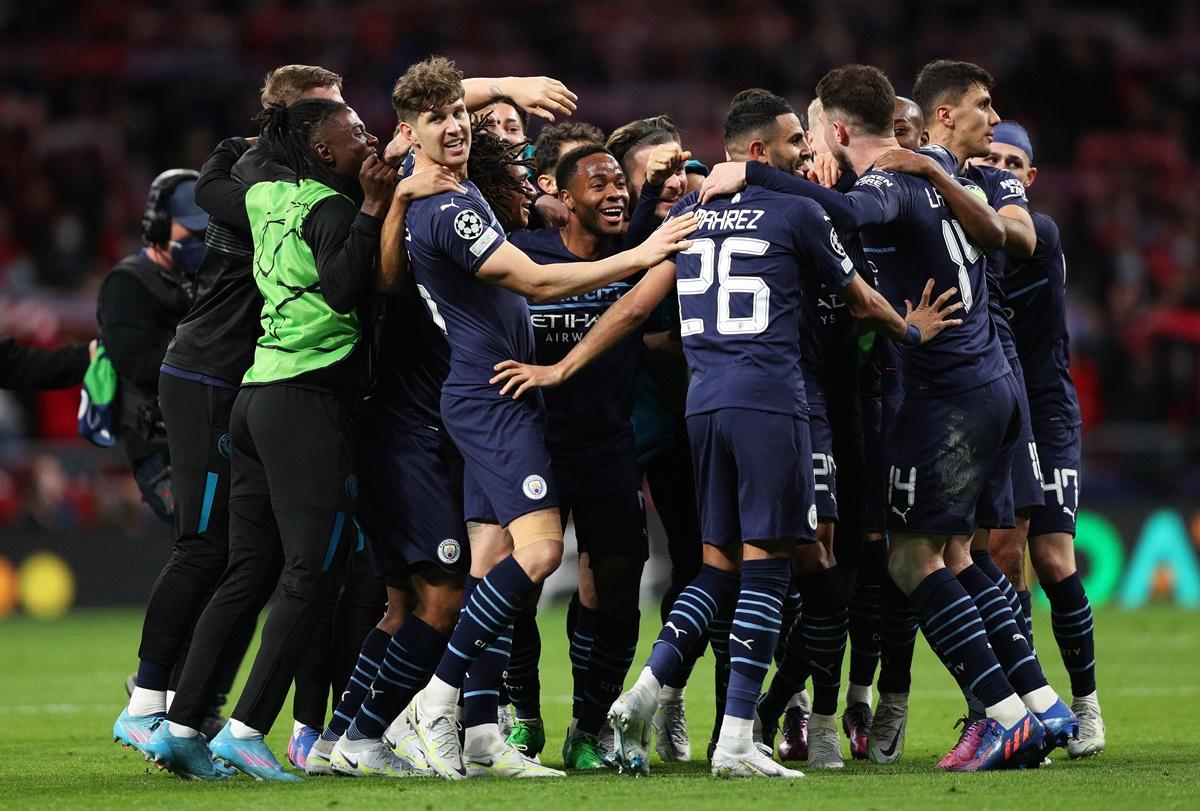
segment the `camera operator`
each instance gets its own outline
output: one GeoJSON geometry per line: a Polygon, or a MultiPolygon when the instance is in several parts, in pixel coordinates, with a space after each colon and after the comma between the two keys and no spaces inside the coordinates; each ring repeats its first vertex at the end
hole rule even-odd
{"type": "Polygon", "coordinates": [[[102,284],[96,309],[103,342],[117,372],[120,434],[142,497],[160,519],[174,526],[174,503],[166,434],[158,401],[159,368],[179,320],[187,313],[191,302],[194,276],[204,252],[203,235],[209,216],[193,201],[197,172],[185,169],[173,169],[159,175],[151,185],[142,219],[143,250],[118,262],[102,284]]]}

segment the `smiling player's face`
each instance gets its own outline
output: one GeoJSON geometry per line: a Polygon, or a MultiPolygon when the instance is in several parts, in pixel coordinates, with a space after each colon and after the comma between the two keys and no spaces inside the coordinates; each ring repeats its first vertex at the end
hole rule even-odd
{"type": "Polygon", "coordinates": [[[773,167],[790,174],[796,173],[801,164],[812,156],[806,145],[804,131],[796,113],[785,113],[776,117],[776,126],[771,136],[763,141],[767,162],[773,167]]]}
{"type": "Polygon", "coordinates": [[[581,159],[578,163],[564,195],[564,201],[572,215],[578,218],[586,230],[597,235],[609,237],[621,234],[626,226],[624,215],[629,202],[629,193],[626,187],[625,177],[615,158],[606,154],[594,154],[581,159]]]}
{"type": "Polygon", "coordinates": [[[419,115],[413,128],[413,138],[424,157],[437,164],[456,170],[464,167],[468,160],[471,140],[470,119],[464,102],[461,98],[436,110],[423,112],[419,115]]]}

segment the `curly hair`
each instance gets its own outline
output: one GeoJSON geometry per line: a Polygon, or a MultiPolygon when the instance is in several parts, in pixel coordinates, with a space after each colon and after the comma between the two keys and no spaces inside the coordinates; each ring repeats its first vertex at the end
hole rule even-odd
{"type": "Polygon", "coordinates": [[[399,119],[412,125],[421,113],[436,110],[454,102],[464,96],[463,75],[450,59],[440,56],[432,56],[426,60],[412,65],[395,83],[392,93],[392,103],[399,119]]]}
{"type": "Polygon", "coordinates": [[[472,130],[472,141],[467,166],[468,177],[476,185],[487,202],[495,210],[503,209],[506,204],[505,195],[524,192],[524,184],[508,170],[512,166],[528,167],[531,162],[523,157],[525,145],[511,143],[488,130],[483,120],[474,124],[472,130]]]}

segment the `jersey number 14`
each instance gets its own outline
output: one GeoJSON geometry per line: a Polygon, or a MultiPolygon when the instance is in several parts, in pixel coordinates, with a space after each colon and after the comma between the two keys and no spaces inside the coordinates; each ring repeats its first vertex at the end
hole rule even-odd
{"type": "MultiPolygon", "coordinates": [[[[771,246],[766,240],[744,237],[727,237],[722,243],[718,253],[713,238],[697,238],[684,253],[699,256],[700,272],[699,277],[677,280],[677,292],[680,297],[687,295],[703,295],[712,287],[715,274],[718,285],[717,310],[717,329],[720,334],[755,334],[763,332],[769,324],[770,312],[770,288],[760,276],[731,276],[734,255],[763,256],[771,246]],[[754,297],[751,316],[731,317],[731,299],[733,294],[746,294],[754,297]]],[[[683,318],[681,297],[681,336],[704,332],[703,318],[683,318]]]]}
{"type": "Polygon", "coordinates": [[[969,311],[973,304],[973,295],[967,266],[975,263],[983,252],[967,238],[957,219],[942,220],[942,231],[949,258],[956,264],[959,284],[959,290],[962,300],[964,311],[969,311]]]}

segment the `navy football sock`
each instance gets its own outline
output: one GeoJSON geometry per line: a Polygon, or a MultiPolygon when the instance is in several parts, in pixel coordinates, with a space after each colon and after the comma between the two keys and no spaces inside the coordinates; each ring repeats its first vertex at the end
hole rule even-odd
{"type": "Polygon", "coordinates": [[[594,609],[584,606],[579,600],[577,591],[573,596],[568,615],[569,656],[571,660],[573,717],[578,718],[581,711],[584,693],[587,685],[588,671],[595,634],[598,612],[594,609]]]}
{"type": "Polygon", "coordinates": [[[640,622],[640,613],[630,617],[615,617],[599,616],[587,671],[587,682],[579,712],[577,729],[591,735],[598,735],[609,709],[622,692],[624,681],[635,658],[640,622]]]}
{"type": "Polygon", "coordinates": [[[777,666],[782,660],[791,631],[795,629],[802,612],[803,602],[796,576],[793,575],[788,591],[784,598],[782,614],[782,623],[779,637],[776,647],[775,662],[777,666]]]}
{"type": "Polygon", "coordinates": [[[970,595],[948,569],[941,568],[928,575],[912,592],[911,598],[920,619],[920,626],[931,644],[964,691],[970,691],[989,708],[1013,696],[1013,689],[1004,677],[1000,664],[989,645],[983,622],[970,595]]]}
{"type": "Polygon", "coordinates": [[[469,728],[487,724],[496,724],[498,720],[498,704],[504,669],[508,665],[512,644],[512,626],[510,626],[482,650],[467,671],[463,685],[463,728],[469,728]]]}
{"type": "Polygon", "coordinates": [[[1082,583],[1077,572],[1056,583],[1043,583],[1042,587],[1050,601],[1053,632],[1065,666],[1070,678],[1073,696],[1078,697],[1088,695],[1096,690],[1094,632],[1093,615],[1082,583]]]}
{"type": "Polygon", "coordinates": [[[886,577],[887,545],[884,540],[864,542],[859,564],[849,602],[849,626],[848,631],[850,646],[849,682],[855,685],[872,686],[880,657],[880,590],[882,581],[886,577]]]}
{"type": "Polygon", "coordinates": [[[527,607],[514,620],[512,635],[512,649],[503,683],[507,690],[509,701],[515,709],[517,718],[522,719],[540,718],[540,688],[539,665],[541,650],[541,639],[536,617],[536,609],[527,607]]]}
{"type": "Polygon", "coordinates": [[[708,640],[714,656],[714,689],[715,715],[712,739],[716,740],[719,736],[721,721],[725,712],[731,671],[729,634],[732,628],[732,614],[714,617],[708,628],[708,640]]]}
{"type": "Polygon", "coordinates": [[[769,686],[758,705],[761,718],[777,721],[784,711],[790,699],[798,692],[802,690],[809,675],[809,664],[810,658],[806,643],[806,637],[797,626],[789,637],[786,650],[779,658],[779,663],[769,686]]]}
{"type": "Polygon", "coordinates": [[[970,554],[974,564],[982,570],[997,587],[1008,602],[1020,632],[1026,636],[1027,641],[1032,649],[1032,639],[1028,631],[1028,624],[1019,595],[1009,579],[997,568],[988,550],[971,550],[970,554]]]}
{"type": "Polygon", "coordinates": [[[668,619],[654,644],[647,665],[659,683],[675,686],[670,680],[680,664],[689,661],[694,664],[695,658],[691,655],[701,648],[709,625],[715,615],[725,612],[738,599],[739,578],[737,573],[722,571],[705,563],[697,576],[680,594],[668,615],[668,619]]]}
{"type": "Polygon", "coordinates": [[[135,680],[136,686],[145,690],[164,691],[168,690],[172,668],[143,659],[139,661],[139,665],[135,680]]]}
{"type": "Polygon", "coordinates": [[[808,669],[813,681],[812,713],[832,716],[836,711],[839,697],[842,662],[844,658],[847,639],[848,612],[844,595],[840,588],[837,566],[801,576],[800,585],[805,607],[798,630],[804,635],[808,658],[808,669]]]}
{"type": "Polygon", "coordinates": [[[782,602],[790,581],[791,563],[788,558],[768,558],[742,561],[741,587],[729,637],[731,670],[727,696],[725,714],[734,718],[753,719],[762,685],[772,660],[782,620],[782,602]]]}
{"type": "Polygon", "coordinates": [[[1032,598],[1030,590],[1027,589],[1017,592],[1018,599],[1021,605],[1027,629],[1027,634],[1031,647],[1036,651],[1036,647],[1033,634],[1032,598]]]}
{"type": "Polygon", "coordinates": [[[424,687],[445,648],[447,638],[418,617],[410,615],[388,643],[369,693],[363,700],[346,734],[352,740],[381,738],[387,727],[409,703],[414,695],[424,687]]]}
{"type": "Polygon", "coordinates": [[[520,609],[536,586],[514,558],[510,555],[494,567],[466,599],[461,616],[448,644],[446,652],[438,664],[434,675],[442,682],[451,687],[462,687],[467,669],[482,650],[502,635],[511,638],[508,630],[520,609]]]}
{"type": "Polygon", "coordinates": [[[911,599],[902,593],[891,577],[886,576],[880,587],[880,672],[877,686],[880,693],[908,693],[911,685],[911,666],[918,627],[917,619],[911,599]]]}
{"type": "Polygon", "coordinates": [[[378,674],[383,657],[393,636],[377,627],[371,629],[365,639],[349,681],[345,686],[331,718],[321,736],[326,741],[335,742],[344,734],[352,723],[378,674]]]}
{"type": "MultiPolygon", "coordinates": [[[[974,602],[986,630],[987,639],[997,659],[1003,668],[1005,677],[1020,697],[1048,684],[1040,665],[1023,634],[1023,629],[1014,617],[1009,602],[989,576],[977,565],[967,567],[956,576],[958,580],[974,602]]],[[[986,705],[991,703],[980,697],[986,705]]]]}

